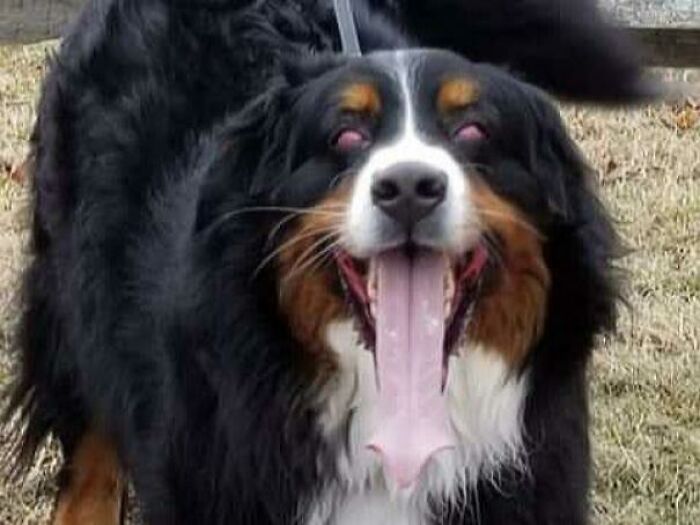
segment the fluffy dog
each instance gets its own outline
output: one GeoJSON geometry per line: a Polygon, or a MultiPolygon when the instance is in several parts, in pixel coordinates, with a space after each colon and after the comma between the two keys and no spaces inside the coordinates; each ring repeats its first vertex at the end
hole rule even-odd
{"type": "Polygon", "coordinates": [[[594,194],[588,170],[547,97],[536,88],[478,60],[503,64],[532,82],[568,98],[611,103],[640,100],[652,94],[627,43],[603,23],[589,1],[354,1],[364,57],[340,57],[331,1],[117,0],[93,2],[62,45],[44,85],[31,160],[34,184],[33,260],[25,275],[25,305],[21,333],[21,372],[10,409],[24,418],[19,457],[26,463],[49,432],[60,438],[66,458],[54,524],[118,524],[125,481],[131,481],[147,524],[579,524],[586,523],[589,468],[586,366],[596,335],[613,325],[617,293],[613,264],[617,243],[607,215],[594,194]]]}

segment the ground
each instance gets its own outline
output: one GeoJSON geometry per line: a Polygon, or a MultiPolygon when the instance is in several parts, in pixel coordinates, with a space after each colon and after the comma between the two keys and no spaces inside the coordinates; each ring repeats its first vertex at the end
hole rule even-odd
{"type": "MultiPolygon", "coordinates": [[[[594,523],[601,525],[688,525],[700,523],[700,279],[700,108],[688,97],[684,103],[619,111],[563,108],[573,134],[598,171],[603,194],[631,251],[622,263],[628,274],[629,308],[623,312],[618,334],[600,343],[591,372],[592,383],[591,402],[595,466],[594,523]]],[[[25,185],[10,176],[25,154],[45,58],[53,43],[23,47],[0,47],[0,386],[6,386],[12,377],[11,338],[18,317],[17,290],[18,273],[25,262],[29,205],[25,185]]],[[[51,445],[44,450],[22,485],[0,481],[0,525],[45,523],[54,490],[52,478],[61,459],[51,445]]],[[[0,432],[0,459],[7,450],[8,435],[0,432]]],[[[697,74],[674,74],[697,83],[697,74]]]]}

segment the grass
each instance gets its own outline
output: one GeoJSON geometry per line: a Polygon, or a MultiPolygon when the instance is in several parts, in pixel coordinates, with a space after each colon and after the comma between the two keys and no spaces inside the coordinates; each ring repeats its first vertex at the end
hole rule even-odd
{"type": "Polygon", "coordinates": [[[574,135],[600,171],[605,197],[632,252],[623,262],[630,275],[628,290],[632,308],[622,319],[619,334],[604,343],[594,360],[592,397],[594,455],[596,463],[594,504],[597,524],[700,524],[700,389],[697,382],[700,377],[700,127],[697,122],[687,126],[686,114],[698,111],[689,103],[682,106],[604,113],[588,110],[567,111],[574,135]]]}
{"type": "MultiPolygon", "coordinates": [[[[632,251],[623,263],[629,274],[628,292],[631,308],[623,314],[618,334],[602,342],[591,371],[594,456],[595,460],[594,523],[601,525],[688,525],[700,523],[700,283],[700,112],[691,100],[681,105],[618,111],[571,108],[563,110],[573,134],[599,172],[603,194],[619,224],[619,229],[632,251]]],[[[2,175],[22,161],[32,123],[44,59],[52,44],[0,48],[0,386],[12,377],[9,350],[17,313],[16,293],[18,273],[23,264],[27,232],[28,203],[24,187],[2,175]]],[[[30,524],[46,522],[54,489],[52,479],[60,460],[54,448],[47,446],[23,485],[0,484],[0,524],[30,524]]],[[[6,443],[0,433],[0,451],[6,443]]]]}

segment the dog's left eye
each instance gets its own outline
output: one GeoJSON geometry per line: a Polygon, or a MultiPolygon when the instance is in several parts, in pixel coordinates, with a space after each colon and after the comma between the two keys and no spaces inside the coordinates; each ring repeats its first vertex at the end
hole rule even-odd
{"type": "Polygon", "coordinates": [[[453,141],[460,143],[470,143],[480,141],[487,137],[487,133],[483,126],[477,123],[469,123],[462,126],[455,131],[453,135],[453,141]]]}
{"type": "Polygon", "coordinates": [[[368,136],[360,130],[351,128],[347,128],[339,132],[332,141],[333,147],[340,152],[347,153],[361,149],[365,147],[369,144],[370,140],[368,136]]]}

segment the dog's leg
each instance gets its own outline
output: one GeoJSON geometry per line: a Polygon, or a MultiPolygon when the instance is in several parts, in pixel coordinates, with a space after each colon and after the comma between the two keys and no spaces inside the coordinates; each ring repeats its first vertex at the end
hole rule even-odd
{"type": "Polygon", "coordinates": [[[125,483],[114,448],[104,437],[96,433],[88,433],[81,440],[71,457],[67,459],[66,478],[59,492],[51,525],[118,525],[123,524],[125,483]]]}

